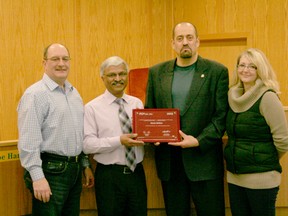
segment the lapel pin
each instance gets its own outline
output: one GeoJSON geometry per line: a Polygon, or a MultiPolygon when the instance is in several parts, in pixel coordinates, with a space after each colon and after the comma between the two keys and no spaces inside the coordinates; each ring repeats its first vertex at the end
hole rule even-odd
{"type": "Polygon", "coordinates": [[[205,75],[203,74],[202,73],[201,78],[204,78],[205,75]]]}

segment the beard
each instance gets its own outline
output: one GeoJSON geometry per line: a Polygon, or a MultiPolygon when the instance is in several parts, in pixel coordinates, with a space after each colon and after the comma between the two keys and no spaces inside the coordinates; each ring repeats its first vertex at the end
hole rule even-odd
{"type": "Polygon", "coordinates": [[[192,50],[190,48],[186,47],[184,47],[180,52],[180,57],[183,58],[191,58],[192,56],[192,50]]]}
{"type": "Polygon", "coordinates": [[[191,58],[192,57],[192,53],[191,52],[187,53],[189,52],[182,52],[181,54],[180,52],[180,57],[183,58],[191,58]]]}

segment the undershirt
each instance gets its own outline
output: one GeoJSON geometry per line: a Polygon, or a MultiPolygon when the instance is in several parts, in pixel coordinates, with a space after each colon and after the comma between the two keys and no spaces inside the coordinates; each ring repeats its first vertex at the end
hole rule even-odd
{"type": "Polygon", "coordinates": [[[195,71],[195,63],[191,65],[186,67],[181,67],[176,65],[174,69],[174,75],[172,85],[172,96],[173,108],[178,108],[181,114],[183,112],[185,108],[186,100],[188,93],[190,89],[193,78],[195,71]]]}

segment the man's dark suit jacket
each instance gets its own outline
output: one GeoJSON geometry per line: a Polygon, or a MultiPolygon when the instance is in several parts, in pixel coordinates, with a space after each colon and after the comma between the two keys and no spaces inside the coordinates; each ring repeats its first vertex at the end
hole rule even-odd
{"type": "MultiPolygon", "coordinates": [[[[228,101],[227,97],[228,87],[228,69],[219,63],[198,56],[195,72],[189,93],[187,97],[186,107],[183,113],[181,113],[180,120],[181,129],[185,134],[194,136],[199,142],[199,147],[195,147],[182,149],[182,158],[186,174],[191,181],[209,180],[223,177],[223,158],[222,139],[225,129],[225,120],[228,107],[228,101]]],[[[173,70],[177,59],[161,63],[149,68],[149,74],[146,92],[146,99],[145,108],[172,108],[172,92],[173,70]]],[[[170,176],[170,158],[171,152],[175,147],[163,143],[155,148],[155,158],[158,176],[162,180],[169,180],[170,176]]]]}

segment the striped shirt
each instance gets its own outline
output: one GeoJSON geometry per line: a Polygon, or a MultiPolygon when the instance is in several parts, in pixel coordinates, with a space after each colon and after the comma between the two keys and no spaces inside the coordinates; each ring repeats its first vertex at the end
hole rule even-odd
{"type": "Polygon", "coordinates": [[[19,140],[18,147],[22,166],[29,171],[33,181],[38,180],[44,177],[43,171],[41,167],[42,161],[40,158],[40,153],[45,152],[67,156],[74,156],[78,155],[82,152],[83,138],[83,122],[84,112],[82,98],[76,89],[67,81],[65,81],[65,90],[60,87],[57,83],[50,79],[48,75],[44,74],[43,79],[34,84],[27,89],[23,95],[20,101],[17,109],[18,113],[18,120],[19,140]]]}

